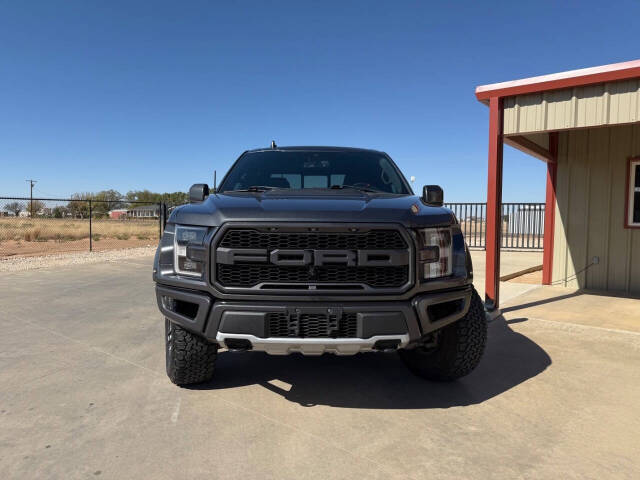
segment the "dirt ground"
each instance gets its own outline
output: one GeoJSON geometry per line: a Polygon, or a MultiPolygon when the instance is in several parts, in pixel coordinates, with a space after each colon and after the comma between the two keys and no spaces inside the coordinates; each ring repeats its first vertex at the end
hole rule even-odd
{"type": "MultiPolygon", "coordinates": [[[[29,242],[25,241],[7,240],[0,242],[0,259],[18,256],[37,256],[50,255],[69,252],[84,251],[89,251],[89,238],[65,241],[61,242],[53,240],[29,242]]],[[[115,238],[106,238],[93,241],[93,251],[100,251],[140,247],[152,245],[157,245],[158,239],[144,239],[130,238],[126,240],[122,240],[115,238]]]]}
{"type": "Polygon", "coordinates": [[[4,217],[0,219],[0,259],[21,256],[29,257],[64,253],[89,251],[89,232],[93,241],[93,251],[99,251],[146,246],[151,245],[157,245],[159,233],[159,224],[157,219],[143,220],[118,220],[102,218],[94,218],[91,223],[86,219],[54,218],[25,218],[4,217]]]}
{"type": "Polygon", "coordinates": [[[542,283],[542,270],[529,273],[516,277],[512,279],[508,280],[509,282],[530,284],[541,285],[542,283]]]}

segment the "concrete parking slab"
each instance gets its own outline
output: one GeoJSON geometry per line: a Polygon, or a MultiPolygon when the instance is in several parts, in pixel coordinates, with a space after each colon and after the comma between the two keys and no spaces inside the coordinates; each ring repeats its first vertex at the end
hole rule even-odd
{"type": "Polygon", "coordinates": [[[0,469],[4,478],[343,478],[639,478],[640,368],[640,334],[533,319],[514,309],[490,325],[488,350],[478,369],[469,376],[453,384],[430,383],[412,376],[394,354],[364,354],[352,357],[272,357],[258,353],[238,354],[222,351],[214,381],[196,388],[180,389],[169,382],[164,373],[163,324],[156,307],[151,278],[151,258],[118,263],[69,266],[0,276],[0,328],[0,469]]]}
{"type": "Polygon", "coordinates": [[[601,328],[627,330],[640,333],[640,299],[611,293],[593,292],[569,288],[553,286],[545,286],[529,290],[516,297],[512,297],[504,302],[502,310],[505,313],[521,315],[530,318],[540,318],[551,321],[585,325],[601,328]]]}

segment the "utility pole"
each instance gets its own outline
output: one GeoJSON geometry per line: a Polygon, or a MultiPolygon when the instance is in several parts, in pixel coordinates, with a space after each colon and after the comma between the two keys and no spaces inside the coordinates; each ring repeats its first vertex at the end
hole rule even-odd
{"type": "Polygon", "coordinates": [[[28,179],[25,181],[30,182],[30,217],[33,217],[33,187],[36,182],[37,184],[37,181],[32,179],[28,179]]]}

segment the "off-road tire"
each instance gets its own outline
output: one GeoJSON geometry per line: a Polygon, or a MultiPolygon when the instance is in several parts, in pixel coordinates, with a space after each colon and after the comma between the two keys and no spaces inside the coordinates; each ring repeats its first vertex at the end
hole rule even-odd
{"type": "Polygon", "coordinates": [[[410,349],[404,349],[399,351],[400,356],[409,369],[415,374],[426,379],[440,381],[451,381],[467,375],[477,367],[484,351],[487,339],[487,323],[483,303],[474,288],[472,295],[469,311],[462,319],[441,329],[436,335],[436,345],[432,347],[420,346],[410,349]]]}
{"type": "Polygon", "coordinates": [[[166,371],[169,378],[175,385],[184,385],[195,384],[207,381],[213,377],[218,346],[188,331],[165,318],[166,371]]]}

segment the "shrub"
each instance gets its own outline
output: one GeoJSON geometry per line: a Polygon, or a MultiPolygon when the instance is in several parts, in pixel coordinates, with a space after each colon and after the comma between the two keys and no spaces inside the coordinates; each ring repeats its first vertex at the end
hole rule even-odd
{"type": "Polygon", "coordinates": [[[23,235],[24,240],[29,242],[33,241],[37,241],[40,237],[41,236],[41,232],[40,228],[34,228],[32,229],[26,230],[23,235]]]}

